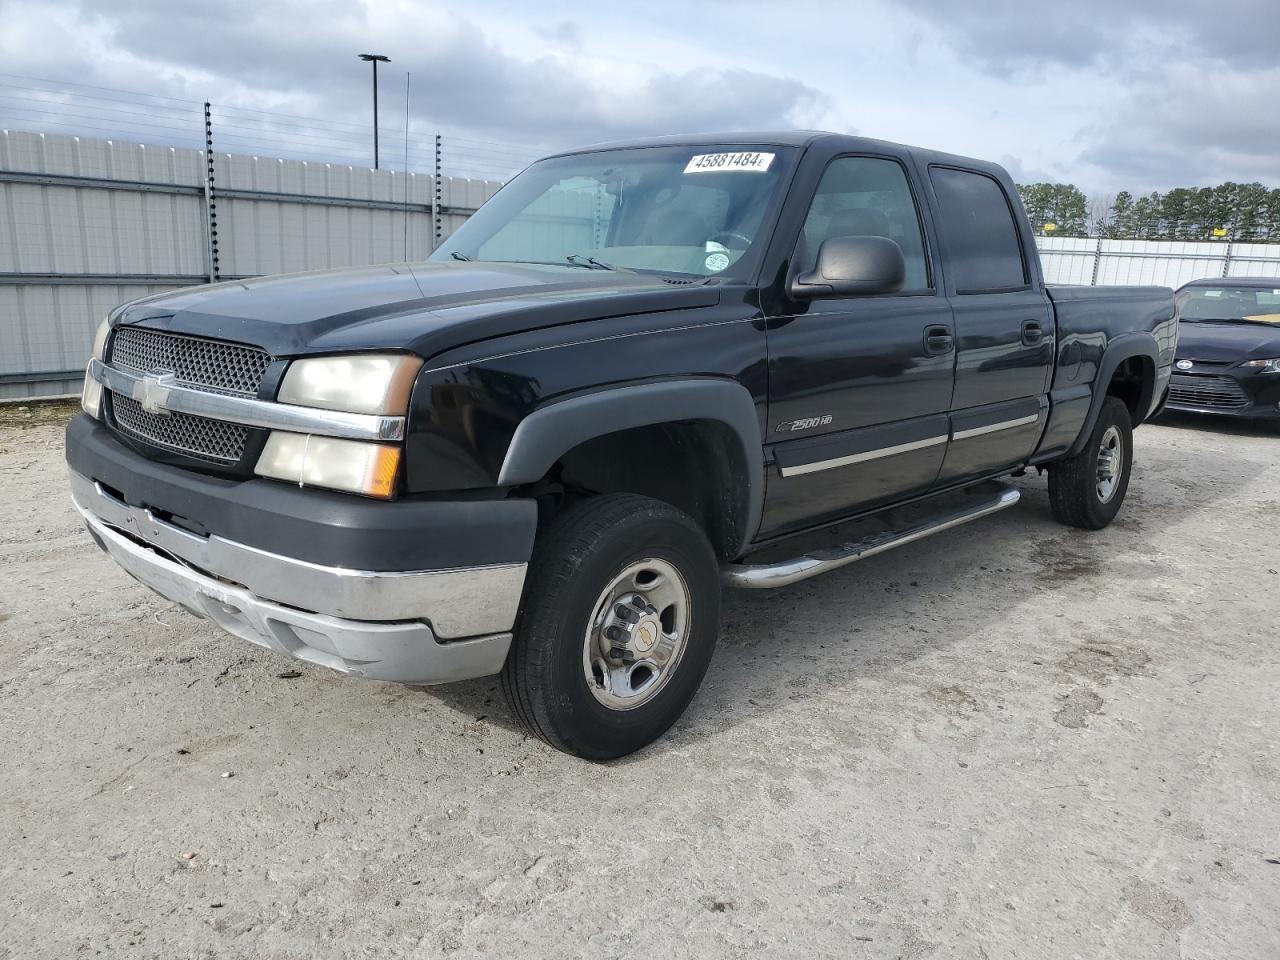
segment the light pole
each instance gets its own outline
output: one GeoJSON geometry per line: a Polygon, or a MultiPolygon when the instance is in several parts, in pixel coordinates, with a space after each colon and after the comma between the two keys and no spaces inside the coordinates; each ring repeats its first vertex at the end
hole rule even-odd
{"type": "Polygon", "coordinates": [[[379,62],[391,62],[385,55],[365,53],[358,55],[359,59],[372,63],[373,71],[373,135],[374,157],[374,169],[379,169],[378,128],[378,90],[377,71],[379,62]]]}

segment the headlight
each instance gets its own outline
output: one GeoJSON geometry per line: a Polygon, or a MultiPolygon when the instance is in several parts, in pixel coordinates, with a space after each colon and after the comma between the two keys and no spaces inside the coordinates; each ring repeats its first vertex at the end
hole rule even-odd
{"type": "Polygon", "coordinates": [[[81,402],[83,411],[95,419],[101,419],[101,409],[102,385],[90,377],[86,374],[82,390],[81,402]]]}
{"type": "Polygon", "coordinates": [[[309,358],[294,361],[287,370],[280,388],[278,399],[283,403],[361,414],[402,415],[406,413],[413,382],[423,362],[420,358],[406,355],[359,354],[355,355],[309,358]]]}
{"type": "Polygon", "coordinates": [[[1263,359],[1246,361],[1241,365],[1245,367],[1258,370],[1264,373],[1280,373],[1280,358],[1267,360],[1263,359]]]}
{"type": "MultiPolygon", "coordinates": [[[[81,399],[82,407],[87,414],[96,419],[101,419],[102,386],[86,374],[81,399]]],[[[92,345],[92,358],[105,361],[105,348],[110,328],[108,319],[104,318],[97,328],[92,345]]]]}
{"type": "Polygon", "coordinates": [[[109,318],[104,318],[99,325],[95,333],[93,343],[91,356],[101,361],[105,361],[105,348],[110,329],[109,318]]]}
{"type": "Polygon", "coordinates": [[[311,485],[387,499],[393,497],[401,450],[397,446],[277,431],[271,433],[255,467],[255,474],[296,483],[300,486],[311,485]]]}

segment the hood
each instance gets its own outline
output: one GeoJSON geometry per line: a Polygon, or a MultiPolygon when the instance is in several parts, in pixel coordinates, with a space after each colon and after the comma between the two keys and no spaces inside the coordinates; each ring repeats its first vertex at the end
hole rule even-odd
{"type": "Polygon", "coordinates": [[[654,276],[565,266],[470,262],[432,262],[307,273],[225,283],[154,296],[127,305],[114,322],[253,344],[278,357],[345,351],[408,350],[425,358],[470,343],[529,330],[608,317],[715,305],[719,298],[718,286],[701,281],[673,281],[654,276]]]}
{"type": "Polygon", "coordinates": [[[1204,361],[1237,362],[1253,359],[1272,359],[1280,357],[1280,327],[1254,322],[1195,322],[1181,321],[1179,327],[1178,358],[1204,361]]]}

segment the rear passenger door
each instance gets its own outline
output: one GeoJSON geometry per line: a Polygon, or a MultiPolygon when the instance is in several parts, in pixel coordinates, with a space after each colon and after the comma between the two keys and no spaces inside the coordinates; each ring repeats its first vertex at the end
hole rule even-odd
{"type": "Polygon", "coordinates": [[[873,156],[839,156],[829,161],[820,176],[791,258],[790,275],[811,270],[823,240],[840,236],[886,236],[901,247],[906,265],[904,288],[896,294],[821,299],[799,303],[788,301],[768,320],[769,406],[766,446],[775,466],[769,475],[761,535],[769,537],[927,490],[936,478],[946,450],[954,357],[950,305],[936,285],[926,235],[904,158],[873,156]]]}
{"type": "Polygon", "coordinates": [[[948,166],[929,166],[928,177],[934,195],[937,225],[944,257],[946,284],[955,325],[957,353],[951,439],[938,483],[949,484],[999,471],[1025,461],[1037,446],[1048,412],[1047,394],[1054,347],[1053,311],[1045,293],[1033,280],[1038,274],[1027,261],[1028,251],[1007,188],[995,177],[981,171],[948,166]]]}

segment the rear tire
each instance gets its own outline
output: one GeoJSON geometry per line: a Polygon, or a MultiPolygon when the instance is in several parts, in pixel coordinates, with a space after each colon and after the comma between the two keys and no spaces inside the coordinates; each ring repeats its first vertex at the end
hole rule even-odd
{"type": "Polygon", "coordinates": [[[1104,399],[1098,419],[1083,451],[1076,456],[1064,459],[1050,465],[1048,490],[1053,515],[1061,524],[1094,530],[1105,528],[1118,514],[1127,491],[1133,461],[1131,419],[1127,405],[1117,397],[1109,396],[1104,399]]]}
{"type": "Polygon", "coordinates": [[[710,662],[718,632],[720,592],[718,561],[704,533],[690,517],[662,501],[629,494],[596,496],[569,508],[551,522],[536,544],[515,636],[501,676],[501,688],[516,717],[527,730],[558,749],[595,762],[615,759],[639,749],[661,736],[683,712],[695,694],[710,662]]]}

